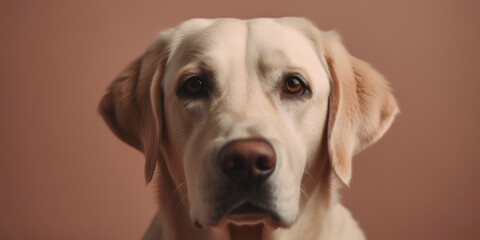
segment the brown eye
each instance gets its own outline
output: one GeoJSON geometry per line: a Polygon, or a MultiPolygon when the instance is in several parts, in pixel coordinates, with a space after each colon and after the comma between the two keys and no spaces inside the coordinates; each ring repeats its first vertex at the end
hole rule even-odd
{"type": "Polygon", "coordinates": [[[305,86],[304,86],[303,82],[296,77],[288,77],[286,81],[285,80],[284,88],[287,93],[292,94],[303,94],[305,90],[305,86]]]}
{"type": "Polygon", "coordinates": [[[203,91],[204,85],[203,80],[199,77],[196,76],[188,78],[184,84],[183,88],[186,94],[187,93],[189,95],[195,95],[199,94],[203,91]]]}

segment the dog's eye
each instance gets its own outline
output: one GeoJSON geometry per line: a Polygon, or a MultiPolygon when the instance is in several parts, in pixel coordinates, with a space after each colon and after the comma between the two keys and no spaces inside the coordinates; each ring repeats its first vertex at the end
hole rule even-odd
{"type": "Polygon", "coordinates": [[[303,82],[297,77],[293,76],[291,76],[287,78],[284,84],[284,89],[286,93],[291,94],[301,95],[302,94],[305,92],[305,86],[303,82]]]}
{"type": "Polygon", "coordinates": [[[185,93],[190,96],[195,96],[200,94],[204,92],[205,84],[203,80],[199,77],[198,76],[194,76],[189,78],[185,81],[185,82],[182,88],[185,93]]]}

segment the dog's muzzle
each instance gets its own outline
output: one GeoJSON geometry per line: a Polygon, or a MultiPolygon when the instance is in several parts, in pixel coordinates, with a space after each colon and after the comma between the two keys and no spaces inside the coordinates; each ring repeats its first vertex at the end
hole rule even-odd
{"type": "Polygon", "coordinates": [[[219,151],[218,158],[218,168],[223,175],[227,178],[226,188],[235,193],[229,194],[224,199],[222,217],[225,217],[235,222],[244,222],[242,223],[254,222],[266,217],[278,218],[277,214],[273,211],[270,201],[269,186],[266,180],[273,174],[277,161],[276,155],[272,146],[264,140],[258,139],[243,139],[233,141],[227,144],[219,151]]]}

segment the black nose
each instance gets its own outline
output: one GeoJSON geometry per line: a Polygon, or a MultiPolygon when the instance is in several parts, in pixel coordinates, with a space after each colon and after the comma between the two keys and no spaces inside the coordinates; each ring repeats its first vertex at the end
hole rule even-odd
{"type": "Polygon", "coordinates": [[[243,140],[237,140],[229,143],[222,148],[218,157],[220,170],[234,182],[242,184],[258,184],[262,182],[270,176],[274,169],[276,164],[276,155],[271,145],[263,140],[251,139],[245,139],[243,140]]]}

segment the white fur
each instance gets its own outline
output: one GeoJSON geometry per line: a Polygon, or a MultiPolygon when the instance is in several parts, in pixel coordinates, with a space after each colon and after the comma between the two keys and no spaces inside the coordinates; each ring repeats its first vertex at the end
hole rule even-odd
{"type": "MultiPolygon", "coordinates": [[[[266,180],[271,192],[269,203],[282,220],[279,226],[266,219],[254,223],[264,224],[260,235],[265,239],[286,239],[349,240],[364,239],[363,234],[349,212],[338,202],[337,189],[341,182],[348,183],[351,176],[351,150],[363,148],[379,138],[390,125],[397,110],[394,100],[382,108],[383,100],[379,96],[390,94],[382,78],[371,84],[367,74],[360,75],[351,73],[359,71],[369,73],[375,71],[366,66],[349,65],[352,58],[343,48],[338,37],[320,31],[303,18],[241,20],[235,19],[195,19],[187,21],[175,28],[162,32],[158,41],[148,51],[166,52],[164,62],[160,58],[150,61],[157,65],[145,67],[156,70],[154,75],[143,74],[144,70],[138,71],[136,83],[150,86],[150,104],[156,124],[154,128],[146,119],[140,135],[158,130],[158,134],[149,134],[145,137],[139,137],[144,146],[129,135],[123,134],[117,115],[113,120],[107,115],[113,111],[126,110],[125,104],[120,108],[111,107],[120,99],[106,99],[101,105],[101,111],[115,133],[125,141],[147,154],[147,181],[157,161],[159,168],[160,208],[143,239],[238,239],[246,236],[241,233],[235,234],[227,228],[227,224],[251,224],[230,219],[215,220],[214,216],[225,177],[218,173],[216,161],[219,150],[230,141],[249,138],[264,139],[272,145],[277,157],[276,171],[266,180]],[[178,88],[189,74],[197,74],[206,71],[210,71],[217,90],[207,99],[182,99],[177,96],[178,88]],[[369,126],[355,120],[362,119],[364,112],[341,105],[360,98],[353,96],[337,96],[332,89],[332,83],[342,92],[356,87],[355,80],[358,86],[375,87],[380,86],[380,90],[372,89],[373,94],[362,97],[378,100],[378,104],[363,102],[361,107],[371,110],[372,122],[369,126]],[[286,96],[283,87],[286,72],[302,74],[311,91],[311,97],[286,96]],[[152,140],[151,136],[155,135],[161,150],[157,154],[151,154],[147,147],[152,140]],[[328,149],[331,140],[360,144],[345,147],[337,142],[328,149]],[[365,132],[349,132],[344,123],[350,119],[351,127],[365,132]],[[364,142],[356,136],[367,136],[377,128],[381,129],[364,142]],[[194,220],[203,225],[202,229],[194,229],[194,220]],[[347,79],[333,79],[340,76],[347,79]],[[331,135],[338,132],[343,135],[331,135]]],[[[150,116],[148,107],[142,116],[150,116]]],[[[112,93],[116,87],[115,82],[111,88],[112,93]]]]}

